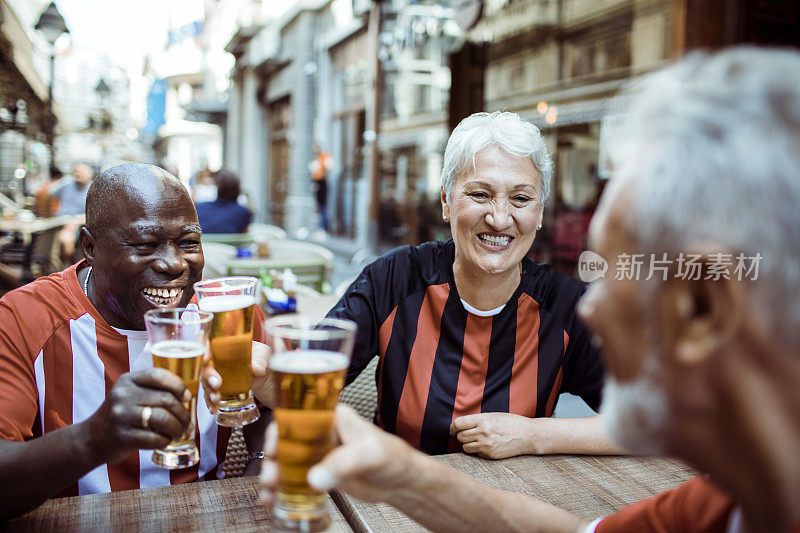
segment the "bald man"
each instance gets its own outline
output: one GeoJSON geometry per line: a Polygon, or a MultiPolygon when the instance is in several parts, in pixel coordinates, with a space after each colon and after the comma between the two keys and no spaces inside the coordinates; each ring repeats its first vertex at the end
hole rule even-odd
{"type": "MultiPolygon", "coordinates": [[[[151,354],[145,349],[144,313],[149,309],[186,306],[193,297],[193,284],[200,279],[204,263],[200,230],[194,206],[182,183],[169,173],[152,165],[126,164],[108,169],[96,178],[87,195],[86,227],[81,230],[80,245],[86,260],[5,295],[0,301],[0,474],[0,520],[25,512],[51,496],[85,494],[174,484],[216,477],[217,466],[224,458],[230,429],[218,428],[200,393],[197,409],[197,433],[200,443],[200,463],[193,468],[171,472],[157,467],[150,461],[151,449],[163,447],[182,434],[190,422],[190,414],[181,402],[191,396],[180,379],[162,369],[153,369],[151,354]]],[[[260,338],[260,321],[257,317],[255,335],[260,338]]]]}

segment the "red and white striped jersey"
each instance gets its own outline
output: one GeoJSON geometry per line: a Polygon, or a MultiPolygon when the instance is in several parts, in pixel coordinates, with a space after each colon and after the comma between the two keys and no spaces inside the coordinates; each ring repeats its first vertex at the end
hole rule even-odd
{"type": "MultiPolygon", "coordinates": [[[[145,349],[147,332],[116,329],[108,325],[83,292],[77,277],[77,270],[87,265],[82,262],[65,270],[37,280],[4,296],[0,301],[0,437],[16,441],[28,440],[88,418],[99,408],[109,390],[123,373],[141,371],[152,367],[152,355],[145,349]]],[[[152,450],[137,450],[121,462],[97,467],[60,495],[77,495],[170,485],[216,477],[218,463],[224,461],[230,430],[218,426],[206,405],[201,387],[197,402],[197,438],[201,461],[193,468],[176,471],[162,469],[151,463],[152,450]]],[[[255,339],[262,340],[261,312],[254,321],[255,339]]]]}
{"type": "Polygon", "coordinates": [[[453,240],[397,248],[365,268],[328,315],[352,320],[358,324],[356,342],[347,378],[350,383],[376,354],[380,357],[376,375],[378,407],[374,420],[387,431],[395,434],[426,453],[437,454],[461,451],[461,443],[449,433],[450,423],[457,417],[478,413],[501,412],[530,417],[552,416],[560,392],[569,392],[581,396],[593,410],[599,406],[605,371],[598,351],[591,345],[589,332],[576,315],[576,305],[585,287],[578,281],[523,257],[520,285],[501,311],[487,317],[466,309],[458,293],[453,272],[455,249],[453,240]]]}

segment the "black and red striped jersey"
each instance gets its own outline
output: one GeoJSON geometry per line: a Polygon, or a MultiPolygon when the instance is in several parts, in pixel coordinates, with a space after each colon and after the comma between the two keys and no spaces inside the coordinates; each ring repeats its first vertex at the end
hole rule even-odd
{"type": "Polygon", "coordinates": [[[551,416],[561,391],[580,395],[595,411],[599,406],[605,371],[598,351],[591,346],[589,332],[576,316],[576,305],[584,289],[583,283],[527,258],[523,259],[521,284],[500,313],[481,317],[466,310],[457,292],[452,269],[455,250],[453,240],[397,248],[365,268],[328,315],[353,320],[358,324],[357,340],[347,378],[350,383],[376,355],[380,356],[376,377],[379,398],[375,422],[425,452],[435,454],[461,450],[457,441],[449,436],[449,426],[455,417],[482,412],[507,412],[530,417],[551,416]]]}

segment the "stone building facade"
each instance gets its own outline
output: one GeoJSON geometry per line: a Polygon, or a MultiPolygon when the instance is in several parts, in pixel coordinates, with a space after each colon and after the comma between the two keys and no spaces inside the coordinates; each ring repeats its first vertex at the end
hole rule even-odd
{"type": "Polygon", "coordinates": [[[465,22],[455,3],[448,0],[297,0],[278,17],[261,24],[244,25],[226,47],[236,58],[229,107],[225,157],[226,165],[240,172],[257,208],[257,217],[301,236],[313,232],[317,223],[308,169],[314,143],[319,143],[337,162],[329,177],[329,211],[332,233],[382,247],[448,237],[448,228],[439,219],[438,194],[442,156],[448,134],[462,118],[476,111],[511,110],[540,127],[556,162],[555,178],[536,255],[541,259],[571,261],[580,247],[591,213],[608,175],[602,155],[604,151],[603,119],[619,90],[637,76],[661,67],[690,49],[746,42],[800,44],[800,6],[790,0],[731,2],[727,0],[483,0],[472,19],[465,22]]]}

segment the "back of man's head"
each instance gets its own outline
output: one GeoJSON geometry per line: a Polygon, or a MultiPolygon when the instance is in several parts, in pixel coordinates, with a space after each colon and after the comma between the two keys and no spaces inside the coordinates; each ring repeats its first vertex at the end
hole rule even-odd
{"type": "Polygon", "coordinates": [[[221,170],[216,174],[217,184],[217,199],[233,201],[239,197],[240,193],[240,183],[238,177],[232,172],[225,170],[221,170]]]}
{"type": "Polygon", "coordinates": [[[612,145],[612,159],[619,164],[612,185],[615,190],[628,189],[631,209],[627,221],[636,251],[659,254],[666,251],[674,258],[682,252],[703,247],[731,253],[734,267],[739,254],[748,259],[760,256],[759,271],[752,283],[752,294],[776,330],[787,341],[800,345],[800,231],[800,52],[739,47],[713,55],[693,53],[679,63],[647,78],[634,87],[630,110],[612,145]]]}
{"type": "Polygon", "coordinates": [[[81,163],[82,164],[76,164],[73,170],[73,176],[76,182],[82,185],[84,185],[90,182],[92,178],[93,173],[91,167],[85,164],[81,163]]]}

